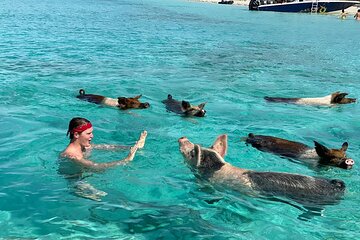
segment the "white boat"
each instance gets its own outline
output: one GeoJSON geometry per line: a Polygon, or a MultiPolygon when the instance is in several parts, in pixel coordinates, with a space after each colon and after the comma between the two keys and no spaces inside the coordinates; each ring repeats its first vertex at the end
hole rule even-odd
{"type": "Polygon", "coordinates": [[[286,12],[298,12],[319,13],[324,13],[342,10],[355,5],[360,4],[359,1],[335,0],[251,0],[249,4],[249,10],[267,11],[286,12]]]}

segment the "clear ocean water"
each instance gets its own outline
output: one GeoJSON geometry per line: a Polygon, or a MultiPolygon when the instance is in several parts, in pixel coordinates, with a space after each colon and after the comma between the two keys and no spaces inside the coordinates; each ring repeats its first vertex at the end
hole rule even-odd
{"type": "MultiPolygon", "coordinates": [[[[319,107],[270,104],[263,100],[263,96],[324,96],[336,91],[348,92],[350,97],[360,97],[359,82],[359,39],[360,24],[350,15],[347,20],[340,20],[334,15],[321,15],[251,12],[245,6],[230,6],[186,1],[158,0],[137,1],[123,0],[41,0],[1,0],[0,5],[0,229],[0,238],[53,239],[314,239],[360,239],[359,120],[360,106],[356,104],[333,107],[319,107]],[[224,189],[213,188],[196,180],[179,153],[177,139],[185,135],[192,141],[207,146],[221,133],[228,133],[229,148],[226,160],[236,166],[262,171],[278,171],[341,179],[346,183],[347,189],[343,198],[338,204],[326,206],[319,212],[309,212],[300,205],[246,196],[224,189]],[[86,117],[94,123],[94,143],[133,144],[143,129],[149,132],[146,145],[129,165],[90,175],[85,179],[89,184],[109,194],[98,202],[76,196],[68,180],[58,173],[59,164],[58,156],[68,143],[66,133],[69,120],[76,116],[86,117]],[[247,146],[239,139],[250,132],[281,137],[311,145],[314,139],[332,148],[339,148],[344,141],[349,142],[348,153],[358,164],[350,171],[328,167],[314,169],[247,146]],[[151,108],[144,110],[121,111],[81,101],[75,98],[81,87],[88,92],[113,97],[143,95],[142,100],[150,102],[151,108]],[[166,111],[161,101],[170,93],[177,99],[185,99],[195,104],[207,101],[205,118],[184,118],[166,111]],[[300,217],[305,214],[310,215],[306,220],[300,217]]],[[[91,160],[105,162],[125,157],[127,152],[94,152],[91,160]]]]}

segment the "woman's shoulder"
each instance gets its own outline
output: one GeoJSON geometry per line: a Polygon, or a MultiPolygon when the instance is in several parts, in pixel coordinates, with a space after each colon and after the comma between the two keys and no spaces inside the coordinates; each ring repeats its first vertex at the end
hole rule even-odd
{"type": "Polygon", "coordinates": [[[72,149],[65,149],[60,155],[60,157],[65,158],[66,158],[74,160],[81,160],[83,158],[82,154],[79,154],[73,151],[70,150],[72,149]]]}

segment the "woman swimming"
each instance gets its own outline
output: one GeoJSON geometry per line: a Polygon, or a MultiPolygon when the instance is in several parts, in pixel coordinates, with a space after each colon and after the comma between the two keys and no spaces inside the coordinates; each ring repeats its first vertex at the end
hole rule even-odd
{"type": "Polygon", "coordinates": [[[82,176],[85,171],[89,171],[94,172],[104,170],[108,168],[120,165],[124,165],[132,161],[135,156],[136,151],[144,147],[147,134],[146,130],[142,132],[138,140],[133,147],[107,144],[92,144],[91,141],[93,138],[93,128],[91,122],[85,118],[75,117],[69,123],[67,135],[69,134],[70,142],[64,151],[60,154],[61,158],[61,163],[60,161],[58,172],[75,184],[75,193],[83,197],[95,200],[100,200],[100,197],[106,195],[106,193],[96,189],[86,182],[82,181],[86,176],[82,176]],[[89,159],[90,154],[92,149],[115,150],[125,150],[130,149],[129,154],[124,159],[103,163],[97,163],[89,159]]]}
{"type": "Polygon", "coordinates": [[[87,168],[91,170],[102,170],[111,167],[119,165],[123,165],[133,160],[134,157],[137,150],[143,148],[147,134],[146,130],[142,132],[138,140],[133,147],[114,145],[104,144],[96,145],[90,143],[93,138],[93,129],[92,125],[90,121],[84,118],[76,117],[70,121],[68,130],[67,135],[69,134],[70,142],[65,150],[61,154],[62,157],[69,158],[75,163],[83,167],[87,168]],[[88,159],[89,156],[92,149],[103,149],[107,150],[122,149],[127,149],[130,148],[130,152],[126,158],[106,163],[96,163],[88,159]]]}

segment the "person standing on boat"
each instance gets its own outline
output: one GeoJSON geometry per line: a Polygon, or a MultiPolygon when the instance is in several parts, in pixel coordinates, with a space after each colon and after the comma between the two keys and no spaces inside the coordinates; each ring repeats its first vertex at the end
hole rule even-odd
{"type": "Polygon", "coordinates": [[[359,8],[357,12],[354,16],[354,17],[356,20],[360,20],[360,10],[359,8]]]}
{"type": "Polygon", "coordinates": [[[346,14],[343,8],[340,14],[339,18],[343,20],[346,19],[347,15],[347,12],[346,14]]]}

